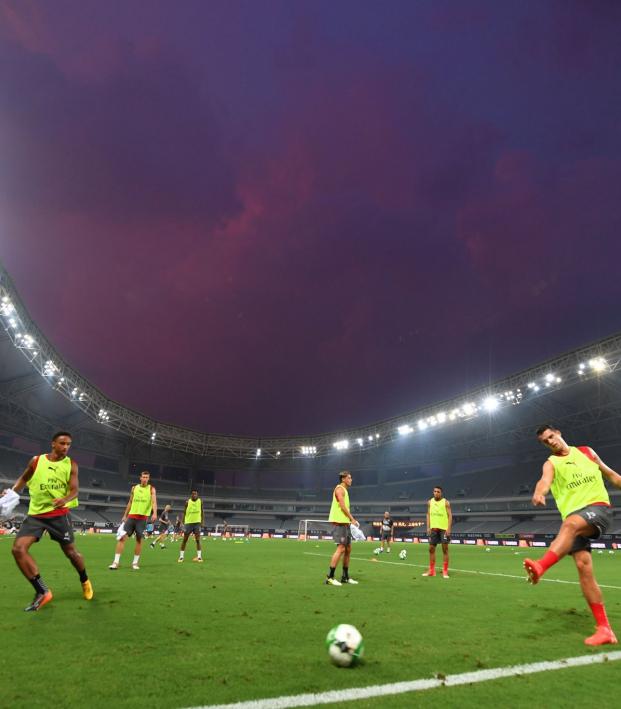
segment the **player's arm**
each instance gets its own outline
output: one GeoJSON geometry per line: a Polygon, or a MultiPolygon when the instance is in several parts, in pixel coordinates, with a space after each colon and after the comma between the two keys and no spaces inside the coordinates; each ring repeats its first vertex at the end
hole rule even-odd
{"type": "Polygon", "coordinates": [[[124,523],[127,519],[133,500],[134,491],[134,487],[132,485],[130,496],[125,510],[122,517],[122,523],[124,523]]]}
{"type": "Polygon", "coordinates": [[[201,526],[204,527],[205,527],[205,518],[204,507],[202,499],[201,500],[201,526]]]}
{"type": "Polygon", "coordinates": [[[341,486],[337,486],[335,492],[335,496],[340,507],[342,511],[350,521],[354,525],[358,526],[358,523],[351,514],[350,510],[346,507],[344,499],[344,492],[341,486]]]}
{"type": "Polygon", "coordinates": [[[549,460],[544,463],[542,470],[542,475],[540,479],[537,483],[532,498],[532,504],[535,506],[545,506],[546,502],[545,497],[548,493],[554,480],[554,469],[552,464],[549,460]]]}
{"type": "Polygon", "coordinates": [[[71,463],[71,469],[69,483],[69,494],[64,497],[54,499],[52,503],[55,509],[58,509],[66,506],[66,504],[76,498],[77,498],[79,490],[78,473],[78,464],[72,460],[71,463]]]}
{"type": "Polygon", "coordinates": [[[12,487],[14,492],[19,493],[27,483],[31,479],[34,474],[36,465],[37,457],[33,457],[30,461],[28,465],[22,474],[17,480],[12,487]]]}
{"type": "Polygon", "coordinates": [[[448,525],[447,529],[445,533],[447,537],[450,536],[451,532],[453,518],[452,517],[452,511],[451,506],[449,501],[447,499],[446,504],[446,506],[448,518],[448,525]]]}
{"type": "Polygon", "coordinates": [[[429,535],[431,531],[430,522],[430,502],[428,502],[427,507],[426,519],[427,533],[429,535]]]}
{"type": "Polygon", "coordinates": [[[621,476],[604,463],[594,450],[590,449],[596,463],[597,463],[602,474],[610,483],[616,487],[621,489],[621,476]]]}
{"type": "Polygon", "coordinates": [[[155,522],[157,518],[157,504],[156,491],[154,486],[151,486],[151,497],[152,509],[151,522],[155,522]]]}

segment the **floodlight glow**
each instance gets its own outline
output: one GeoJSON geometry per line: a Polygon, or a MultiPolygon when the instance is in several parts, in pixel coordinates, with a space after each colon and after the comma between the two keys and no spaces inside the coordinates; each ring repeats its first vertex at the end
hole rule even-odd
{"type": "Polygon", "coordinates": [[[362,438],[358,438],[356,439],[359,446],[363,446],[363,440],[362,438]]]}
{"type": "Polygon", "coordinates": [[[378,433],[376,433],[375,436],[376,439],[379,439],[380,438],[380,434],[378,433]]]}
{"type": "Polygon", "coordinates": [[[307,455],[309,456],[317,454],[317,450],[316,446],[301,446],[301,451],[303,455],[307,455]]]}
{"type": "Polygon", "coordinates": [[[400,425],[397,429],[398,433],[403,436],[407,435],[413,432],[414,429],[408,424],[402,424],[404,425],[400,425]]]}
{"type": "Polygon", "coordinates": [[[483,402],[483,406],[486,411],[490,413],[498,409],[499,405],[499,401],[493,396],[488,396],[483,402]]]}
{"type": "Polygon", "coordinates": [[[425,430],[428,426],[427,422],[424,420],[422,419],[418,421],[418,426],[419,430],[425,430]]]}
{"type": "Polygon", "coordinates": [[[371,435],[368,436],[368,440],[369,442],[373,441],[373,436],[371,435]]]}
{"type": "Polygon", "coordinates": [[[276,455],[277,457],[281,455],[281,451],[280,450],[276,452],[276,455]]]}
{"type": "Polygon", "coordinates": [[[555,375],[551,374],[553,373],[547,373],[545,377],[545,381],[548,383],[552,383],[555,379],[555,375]]]}
{"type": "Polygon", "coordinates": [[[333,447],[337,450],[345,450],[349,448],[349,442],[346,438],[342,440],[336,441],[333,445],[333,447]]]}
{"type": "Polygon", "coordinates": [[[439,412],[436,416],[438,423],[444,423],[447,419],[447,414],[444,412],[439,412]]]}
{"type": "Polygon", "coordinates": [[[477,409],[476,405],[472,403],[465,403],[462,408],[464,415],[469,416],[470,416],[476,413],[477,409]]]}
{"type": "Polygon", "coordinates": [[[256,451],[256,457],[260,457],[261,455],[262,450],[261,448],[257,448],[256,451]]]}
{"type": "Polygon", "coordinates": [[[590,360],[589,365],[597,374],[605,370],[607,364],[605,359],[601,357],[597,357],[590,360]]]}

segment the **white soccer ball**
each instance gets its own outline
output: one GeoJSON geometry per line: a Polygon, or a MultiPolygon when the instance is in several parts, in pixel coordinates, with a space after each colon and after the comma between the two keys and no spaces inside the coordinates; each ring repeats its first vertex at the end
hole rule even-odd
{"type": "Polygon", "coordinates": [[[356,664],[360,659],[364,652],[364,648],[363,639],[360,633],[354,626],[347,624],[341,624],[332,628],[329,632],[326,638],[326,643],[330,659],[332,663],[340,667],[350,667],[356,664]]]}
{"type": "Polygon", "coordinates": [[[381,547],[376,547],[373,552],[375,555],[379,555],[382,551],[381,547]]]}
{"type": "Polygon", "coordinates": [[[404,548],[399,554],[399,558],[403,560],[405,560],[407,557],[407,552],[404,548]]]}

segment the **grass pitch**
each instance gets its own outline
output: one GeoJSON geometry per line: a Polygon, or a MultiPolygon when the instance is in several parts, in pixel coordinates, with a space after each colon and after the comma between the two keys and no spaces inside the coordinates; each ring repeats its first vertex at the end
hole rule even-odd
{"type": "MultiPolygon", "coordinates": [[[[573,562],[567,558],[547,573],[546,581],[533,588],[523,580],[522,563],[526,549],[496,548],[487,554],[482,547],[451,547],[451,579],[421,578],[429,555],[426,545],[396,545],[377,562],[371,543],[354,543],[350,572],[359,586],[328,587],[322,584],[334,544],[285,540],[253,540],[247,543],[206,539],[203,543],[205,563],[192,563],[194,544],[189,541],[184,564],[177,564],[178,543],[164,550],[144,548],[139,572],[130,569],[133,540],[128,543],[119,571],[108,571],[116,540],[104,535],[77,537],[76,545],[84,555],[96,595],[92,602],[83,601],[78,576],[54,543],[46,539],[31,548],[44,578],[54,593],[54,600],[38,613],[22,612],[33,591],[17,570],[10,553],[12,538],[0,537],[0,633],[3,656],[0,665],[0,705],[8,707],[130,707],[143,706],[179,708],[383,684],[602,652],[620,647],[589,650],[582,640],[593,631],[593,620],[580,592],[573,562]],[[338,669],[329,664],[324,641],[329,628],[342,621],[357,626],[365,639],[365,662],[355,669],[338,669]],[[398,560],[399,549],[408,548],[407,560],[398,560]]],[[[372,707],[388,701],[392,707],[436,706],[440,700],[448,706],[558,707],[615,694],[621,663],[614,663],[545,673],[356,702],[357,707],[372,707]]],[[[603,588],[611,624],[621,632],[621,554],[594,554],[596,575],[603,588]]]]}

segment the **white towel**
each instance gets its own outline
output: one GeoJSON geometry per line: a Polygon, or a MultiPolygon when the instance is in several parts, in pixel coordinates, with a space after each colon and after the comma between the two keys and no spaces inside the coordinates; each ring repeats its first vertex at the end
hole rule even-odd
{"type": "Polygon", "coordinates": [[[6,489],[0,499],[0,519],[5,519],[9,518],[12,512],[19,503],[20,499],[19,495],[12,489],[6,489]]]}
{"type": "Polygon", "coordinates": [[[352,537],[354,541],[365,541],[366,539],[365,535],[357,525],[351,524],[350,527],[352,537]]]}

